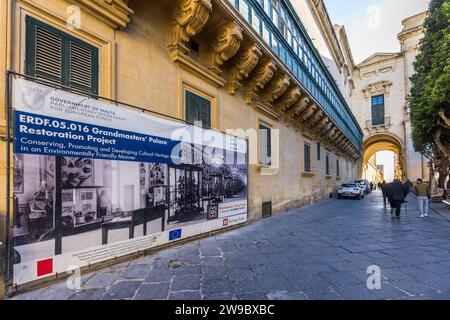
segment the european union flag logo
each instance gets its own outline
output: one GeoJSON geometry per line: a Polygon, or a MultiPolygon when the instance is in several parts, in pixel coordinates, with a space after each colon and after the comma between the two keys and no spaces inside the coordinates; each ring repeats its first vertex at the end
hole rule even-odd
{"type": "Polygon", "coordinates": [[[179,239],[181,238],[182,230],[183,229],[174,229],[176,230],[171,230],[169,233],[169,241],[170,241],[174,240],[179,239]]]}

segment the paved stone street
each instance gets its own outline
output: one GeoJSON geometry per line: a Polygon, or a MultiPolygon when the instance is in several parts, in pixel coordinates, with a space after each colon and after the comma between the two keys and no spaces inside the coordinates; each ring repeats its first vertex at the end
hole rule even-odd
{"type": "Polygon", "coordinates": [[[409,196],[408,215],[403,210],[401,222],[392,221],[384,211],[380,193],[376,192],[360,200],[331,200],[268,219],[243,228],[184,245],[85,275],[81,291],[67,290],[65,282],[16,296],[12,299],[225,299],[450,299],[450,211],[441,208],[440,214],[432,210],[430,217],[424,220],[420,219],[414,197],[409,196]],[[381,268],[382,281],[380,290],[367,290],[367,266],[376,265],[381,268]]]}

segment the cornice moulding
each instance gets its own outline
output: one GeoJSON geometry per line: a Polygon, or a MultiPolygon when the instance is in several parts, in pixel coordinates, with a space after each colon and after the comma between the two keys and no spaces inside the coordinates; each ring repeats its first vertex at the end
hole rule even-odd
{"type": "Polygon", "coordinates": [[[72,2],[83,7],[99,16],[105,20],[109,24],[114,28],[119,29],[124,29],[131,20],[130,16],[133,14],[133,10],[130,9],[128,5],[128,1],[120,0],[72,0],[72,2]]]}

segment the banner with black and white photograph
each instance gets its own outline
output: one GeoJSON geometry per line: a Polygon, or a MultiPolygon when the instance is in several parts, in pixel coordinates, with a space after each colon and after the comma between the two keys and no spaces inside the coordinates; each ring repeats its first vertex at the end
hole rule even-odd
{"type": "Polygon", "coordinates": [[[18,285],[72,269],[130,254],[181,239],[242,223],[247,221],[247,141],[226,134],[164,119],[144,113],[21,79],[15,79],[13,85],[13,159],[14,173],[13,177],[14,219],[13,235],[14,243],[14,284],[18,285]]]}

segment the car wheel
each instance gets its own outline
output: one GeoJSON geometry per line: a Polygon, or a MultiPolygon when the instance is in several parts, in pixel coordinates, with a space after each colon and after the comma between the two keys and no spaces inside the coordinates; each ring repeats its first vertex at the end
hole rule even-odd
{"type": "Polygon", "coordinates": [[[361,195],[358,195],[357,199],[360,200],[361,200],[362,196],[361,198],[361,195]]]}

